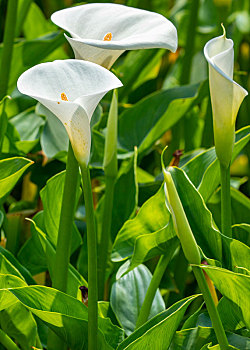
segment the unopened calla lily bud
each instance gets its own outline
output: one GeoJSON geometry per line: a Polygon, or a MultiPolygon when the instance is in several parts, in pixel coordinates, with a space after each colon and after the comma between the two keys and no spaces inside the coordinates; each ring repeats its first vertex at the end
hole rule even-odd
{"type": "Polygon", "coordinates": [[[209,64],[209,83],[213,114],[213,122],[215,146],[217,156],[220,162],[225,167],[229,167],[231,160],[235,137],[235,122],[239,108],[245,96],[249,93],[233,80],[234,54],[233,45],[233,41],[226,38],[225,29],[223,35],[212,39],[205,45],[204,50],[205,57],[209,64]]]}
{"type": "Polygon", "coordinates": [[[173,220],[174,227],[177,235],[180,240],[181,245],[185,256],[189,263],[199,265],[201,261],[199,250],[184,210],[177,191],[173,180],[171,174],[171,166],[166,170],[163,166],[163,171],[165,183],[164,187],[165,191],[166,200],[166,204],[172,216],[173,220]]]}
{"type": "Polygon", "coordinates": [[[110,69],[119,56],[126,50],[130,50],[152,48],[165,48],[175,52],[177,48],[177,32],[175,26],[163,16],[159,14],[118,4],[104,3],[97,3],[93,4],[87,4],[57,11],[52,15],[51,20],[57,25],[70,33],[71,37],[65,36],[71,45],[77,59],[81,59],[91,61],[110,69]]]}
{"type": "Polygon", "coordinates": [[[23,73],[18,79],[17,86],[20,92],[34,98],[54,113],[63,124],[67,132],[76,158],[80,164],[87,164],[89,160],[91,143],[90,121],[94,111],[102,97],[110,90],[122,86],[121,82],[114,74],[102,67],[96,64],[79,60],[60,60],[52,62],[39,64],[23,73]]]}
{"type": "Polygon", "coordinates": [[[115,177],[116,177],[117,173],[117,155],[116,157],[117,149],[117,129],[118,109],[118,105],[117,92],[118,91],[114,90],[109,112],[107,126],[107,132],[105,144],[104,157],[104,162],[103,164],[106,176],[115,177]]]}

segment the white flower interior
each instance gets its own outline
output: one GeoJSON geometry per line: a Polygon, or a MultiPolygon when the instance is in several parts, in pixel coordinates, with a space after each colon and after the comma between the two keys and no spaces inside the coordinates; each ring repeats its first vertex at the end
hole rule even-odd
{"type": "Polygon", "coordinates": [[[93,63],[75,60],[66,60],[40,64],[23,73],[18,80],[17,85],[20,92],[36,99],[54,113],[63,124],[67,131],[75,154],[78,161],[86,163],[89,157],[91,141],[90,126],[90,120],[95,109],[102,97],[110,90],[122,86],[121,82],[109,71],[93,63]]]}
{"type": "Polygon", "coordinates": [[[177,48],[177,32],[175,26],[163,16],[159,14],[118,4],[111,4],[105,3],[103,4],[88,4],[62,10],[54,13],[51,18],[54,23],[65,30],[70,33],[71,37],[66,36],[74,51],[76,58],[87,60],[100,64],[109,69],[118,57],[126,50],[153,48],[165,48],[175,52],[177,48]],[[111,34],[111,40],[103,40],[107,34],[111,34]]]}

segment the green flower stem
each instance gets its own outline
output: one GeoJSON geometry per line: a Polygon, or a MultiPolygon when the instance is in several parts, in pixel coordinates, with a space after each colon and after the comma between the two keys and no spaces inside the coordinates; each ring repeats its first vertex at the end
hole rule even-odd
{"type": "Polygon", "coordinates": [[[104,206],[102,218],[103,218],[102,222],[102,226],[100,246],[99,259],[98,284],[98,288],[99,300],[103,300],[104,294],[105,279],[109,248],[111,240],[110,234],[112,218],[113,200],[115,182],[116,178],[114,177],[106,176],[106,187],[104,201],[104,206]]]}
{"type": "Polygon", "coordinates": [[[186,31],[186,37],[185,50],[181,72],[180,81],[180,85],[184,85],[189,83],[190,79],[192,64],[193,54],[194,56],[195,42],[196,30],[198,18],[198,13],[200,0],[192,0],[190,3],[189,14],[188,27],[186,31]]]}
{"type": "Polygon", "coordinates": [[[0,344],[1,344],[8,350],[20,350],[20,349],[13,341],[4,331],[0,329],[0,344]]]}
{"type": "Polygon", "coordinates": [[[202,270],[199,266],[192,266],[193,271],[198,284],[203,296],[213,327],[221,350],[225,350],[230,349],[226,335],[217,309],[215,305],[211,294],[205,278],[204,274],[202,270]]]}
{"type": "Polygon", "coordinates": [[[221,184],[221,226],[222,232],[225,236],[230,237],[232,237],[231,220],[231,206],[230,185],[230,166],[226,168],[226,167],[221,164],[220,163],[221,184]]]}
{"type": "Polygon", "coordinates": [[[82,175],[82,179],[84,196],[86,214],[87,228],[87,235],[88,257],[88,350],[97,350],[97,344],[98,322],[98,306],[97,302],[98,300],[97,277],[97,243],[95,223],[93,201],[89,169],[87,165],[81,164],[80,166],[82,175]]]}
{"type": "MultiPolygon", "coordinates": [[[[190,80],[192,64],[195,49],[195,45],[196,29],[198,20],[199,0],[191,0],[189,5],[189,9],[188,26],[186,32],[185,48],[184,55],[182,61],[181,71],[180,78],[180,85],[184,85],[189,84],[190,80]]],[[[180,129],[179,132],[181,136],[178,143],[175,147],[175,149],[182,148],[181,140],[185,144],[184,149],[187,144],[187,138],[189,138],[185,129],[185,124],[186,116],[175,125],[180,129]]],[[[178,142],[173,136],[173,142],[177,143],[178,142]]]]}
{"type": "Polygon", "coordinates": [[[13,46],[15,35],[15,29],[17,13],[17,9],[18,1],[16,0],[9,0],[8,2],[6,19],[4,32],[3,45],[2,56],[0,70],[0,100],[7,94],[8,86],[10,71],[12,56],[13,46]]]}
{"type": "Polygon", "coordinates": [[[118,95],[116,90],[114,90],[109,112],[107,124],[107,132],[105,144],[103,165],[104,169],[106,183],[106,187],[104,201],[104,205],[102,217],[102,222],[101,237],[99,254],[98,277],[99,298],[100,300],[104,299],[105,282],[107,262],[109,255],[109,249],[111,241],[111,228],[112,216],[113,202],[115,181],[117,177],[118,170],[117,151],[117,137],[118,109],[118,95]]]}
{"type": "MultiPolygon", "coordinates": [[[[74,155],[71,144],[69,143],[68,155],[67,160],[65,180],[64,186],[62,203],[59,226],[55,262],[53,273],[52,287],[66,293],[67,291],[68,270],[70,257],[71,247],[72,224],[73,222],[75,210],[75,201],[79,172],[79,167],[74,155]]],[[[65,343],[55,333],[51,331],[48,337],[48,349],[55,350],[61,350],[65,348],[65,343]]]]}
{"type": "Polygon", "coordinates": [[[176,243],[171,246],[167,254],[161,256],[156,267],[145,297],[136,323],[136,329],[142,326],[148,319],[152,305],[156,292],[159,287],[162,278],[168,264],[179,242],[176,239],[176,243]]]}
{"type": "Polygon", "coordinates": [[[15,37],[19,37],[23,27],[24,22],[29,11],[30,7],[31,4],[33,0],[24,0],[26,1],[22,1],[21,6],[18,7],[18,13],[16,27],[15,33],[15,37]]]}
{"type": "Polygon", "coordinates": [[[78,164],[75,158],[71,144],[69,142],[68,156],[67,160],[66,171],[63,195],[58,234],[56,254],[52,285],[54,288],[59,290],[65,293],[67,292],[67,288],[68,270],[70,257],[71,247],[72,226],[75,212],[75,202],[77,187],[79,173],[79,169],[78,164]]]}

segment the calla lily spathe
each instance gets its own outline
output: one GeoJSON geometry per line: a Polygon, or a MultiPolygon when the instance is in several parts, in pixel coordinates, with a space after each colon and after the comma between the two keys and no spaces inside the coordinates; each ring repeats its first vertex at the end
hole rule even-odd
{"type": "Polygon", "coordinates": [[[54,23],[65,30],[70,33],[71,37],[66,36],[74,51],[76,58],[91,61],[110,69],[113,64],[117,59],[125,50],[129,50],[151,48],[165,48],[175,52],[177,48],[177,32],[175,26],[163,16],[159,14],[118,4],[113,4],[106,3],[102,4],[88,4],[62,10],[54,13],[51,18],[54,23]]]}
{"type": "Polygon", "coordinates": [[[90,121],[93,113],[101,98],[110,90],[122,86],[120,80],[112,73],[100,66],[90,62],[86,62],[79,60],[67,60],[39,64],[23,73],[18,79],[17,86],[20,92],[32,97],[41,103],[57,116],[66,128],[76,158],[80,164],[87,164],[89,159],[91,142],[90,121]]]}
{"type": "Polygon", "coordinates": [[[171,173],[171,167],[165,169],[164,166],[162,168],[165,182],[164,187],[166,201],[166,205],[168,209],[172,216],[174,226],[176,234],[180,240],[184,254],[189,263],[199,265],[201,262],[199,250],[194,236],[191,229],[183,207],[174,183],[171,173]]]}
{"type": "Polygon", "coordinates": [[[233,146],[234,146],[235,132],[235,122],[239,108],[245,96],[249,93],[233,80],[234,53],[233,46],[233,41],[226,38],[225,29],[223,35],[212,39],[204,46],[204,55],[209,64],[209,83],[213,114],[213,120],[215,144],[216,153],[219,160],[224,167],[228,167],[231,161],[233,146]]]}

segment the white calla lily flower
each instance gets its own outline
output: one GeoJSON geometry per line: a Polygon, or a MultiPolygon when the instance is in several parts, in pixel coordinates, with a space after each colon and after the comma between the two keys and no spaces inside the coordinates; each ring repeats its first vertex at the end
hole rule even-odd
{"type": "Polygon", "coordinates": [[[205,57],[209,64],[209,81],[213,115],[213,120],[214,134],[216,153],[219,160],[224,167],[228,167],[231,161],[232,153],[235,137],[235,122],[239,108],[244,98],[249,93],[233,80],[234,53],[233,46],[233,42],[231,39],[227,39],[224,27],[223,28],[224,32],[223,35],[212,39],[205,45],[204,50],[205,57]]]}
{"type": "Polygon", "coordinates": [[[90,120],[95,109],[102,97],[110,90],[122,86],[121,82],[114,74],[102,67],[96,64],[73,59],[74,60],[65,60],[39,64],[23,73],[18,79],[17,86],[21,93],[31,96],[50,110],[62,122],[66,129],[76,158],[80,164],[87,164],[89,159],[91,142],[90,120]]]}
{"type": "Polygon", "coordinates": [[[74,51],[76,58],[91,61],[110,69],[113,64],[117,59],[125,50],[129,50],[151,48],[165,48],[175,52],[177,48],[177,32],[175,26],[168,20],[160,14],[155,13],[122,5],[105,3],[101,4],[96,3],[83,5],[61,10],[52,15],[51,20],[57,25],[70,33],[71,37],[66,36],[74,51]]]}

